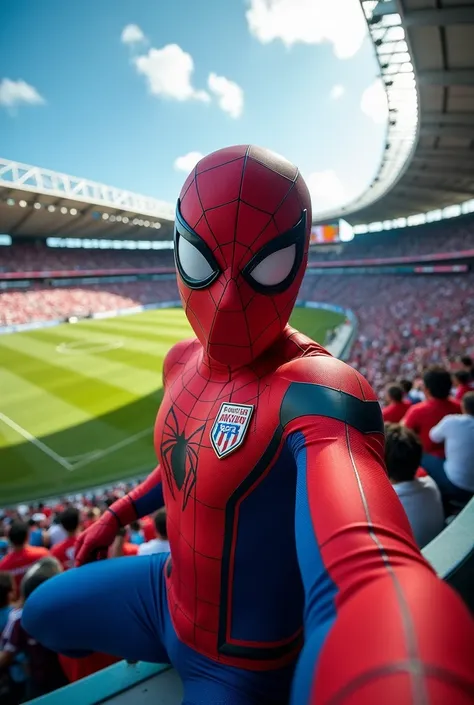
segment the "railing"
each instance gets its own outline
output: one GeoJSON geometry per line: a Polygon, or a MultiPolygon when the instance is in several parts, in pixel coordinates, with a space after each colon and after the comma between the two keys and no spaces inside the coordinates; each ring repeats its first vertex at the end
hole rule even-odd
{"type": "Polygon", "coordinates": [[[174,219],[174,207],[163,201],[85,179],[0,158],[0,186],[25,190],[46,195],[51,195],[60,198],[67,198],[152,216],[170,221],[174,219]]]}

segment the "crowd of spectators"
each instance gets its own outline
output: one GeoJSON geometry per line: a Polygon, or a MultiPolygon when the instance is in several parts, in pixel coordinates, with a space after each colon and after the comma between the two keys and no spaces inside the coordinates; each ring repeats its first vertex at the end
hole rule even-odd
{"type": "MultiPolygon", "coordinates": [[[[45,694],[93,673],[117,661],[115,657],[98,653],[80,659],[55,654],[33,640],[25,633],[21,624],[22,608],[29,596],[41,583],[62,571],[74,569],[76,539],[80,532],[96,521],[115,500],[131,489],[132,485],[121,484],[113,489],[66,498],[51,502],[0,511],[0,702],[4,705],[13,705],[45,694]]],[[[144,555],[169,551],[166,524],[166,512],[164,508],[154,514],[134,523],[127,529],[121,530],[108,552],[108,559],[125,556],[144,555]]]]}
{"type": "Polygon", "coordinates": [[[74,317],[86,317],[93,313],[129,308],[139,305],[179,299],[177,288],[175,281],[138,281],[118,284],[101,284],[52,288],[44,285],[37,285],[24,290],[17,289],[0,291],[0,326],[15,325],[37,321],[53,320],[74,317]]]}
{"type": "Polygon", "coordinates": [[[14,244],[7,247],[0,247],[0,272],[18,272],[74,270],[78,271],[100,269],[124,269],[166,267],[174,266],[173,250],[119,250],[50,248],[41,243],[25,245],[14,244]]]}
{"type": "Polygon", "coordinates": [[[465,384],[454,384],[454,376],[447,368],[440,366],[431,366],[424,372],[422,386],[416,399],[410,398],[411,386],[409,379],[390,384],[387,389],[387,402],[382,411],[385,422],[387,472],[406,512],[419,545],[423,547],[442,530],[446,518],[465,506],[474,494],[474,368],[471,356],[463,356],[460,361],[465,384]]]}
{"type": "Polygon", "coordinates": [[[404,229],[359,235],[353,240],[347,243],[342,243],[329,252],[327,246],[320,248],[316,246],[310,249],[310,261],[354,260],[359,259],[390,258],[460,252],[474,249],[474,219],[470,216],[460,221],[455,221],[450,224],[444,223],[432,224],[404,229]]]}
{"type": "Polygon", "coordinates": [[[336,304],[352,310],[358,319],[358,329],[348,362],[365,376],[383,400],[387,383],[396,378],[408,378],[417,383],[423,371],[431,364],[441,364],[452,368],[452,362],[461,355],[474,353],[474,274],[446,276],[441,275],[411,276],[385,275],[345,275],[307,276],[304,281],[300,298],[336,304]]]}

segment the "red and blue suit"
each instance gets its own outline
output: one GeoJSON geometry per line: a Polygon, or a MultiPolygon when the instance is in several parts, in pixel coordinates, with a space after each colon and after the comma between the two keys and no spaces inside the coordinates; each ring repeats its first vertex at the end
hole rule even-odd
{"type": "Polygon", "coordinates": [[[291,697],[294,705],[468,705],[473,689],[473,621],[458,596],[438,579],[415,545],[409,524],[384,468],[384,442],[381,410],[371,387],[361,375],[288,325],[306,267],[311,219],[309,192],[297,168],[279,156],[257,147],[239,146],[220,150],[201,160],[183,185],[176,211],[175,252],[178,283],[183,307],[197,338],[179,343],[168,353],[164,367],[164,396],[156,421],[154,439],[159,465],[144,483],[111,506],[99,521],[81,535],[77,557],[81,567],[48,581],[29,598],[22,617],[26,631],[53,650],[77,656],[95,650],[134,660],[172,663],[181,675],[187,705],[286,705],[291,697]],[[171,554],[90,562],[103,554],[119,528],[157,509],[165,501],[171,554]]]}

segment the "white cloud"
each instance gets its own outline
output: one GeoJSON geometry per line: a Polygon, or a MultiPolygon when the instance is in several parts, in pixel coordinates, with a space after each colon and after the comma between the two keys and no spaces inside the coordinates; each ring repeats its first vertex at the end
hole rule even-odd
{"type": "Polygon", "coordinates": [[[192,151],[184,155],[179,157],[175,160],[174,165],[175,170],[182,171],[189,173],[194,168],[198,161],[203,158],[204,155],[201,153],[196,151],[192,151]]]}
{"type": "Polygon", "coordinates": [[[45,104],[45,100],[34,87],[22,80],[15,81],[8,78],[5,78],[0,81],[0,105],[11,109],[23,104],[34,105],[40,105],[45,104]]]}
{"type": "Polygon", "coordinates": [[[332,44],[335,55],[341,59],[349,59],[357,53],[367,35],[367,26],[360,4],[357,0],[247,0],[249,6],[246,12],[247,23],[251,33],[262,43],[269,43],[278,39],[289,47],[296,43],[317,44],[328,42],[332,44]]]}
{"type": "Polygon", "coordinates": [[[146,41],[146,38],[142,30],[138,25],[134,24],[130,24],[125,26],[123,30],[121,35],[121,39],[122,43],[131,45],[139,43],[146,41]]]}
{"type": "Polygon", "coordinates": [[[337,207],[344,204],[346,200],[346,193],[344,185],[334,170],[327,169],[323,171],[310,173],[305,179],[311,195],[313,210],[314,213],[320,212],[333,207],[337,207]]]}
{"type": "Polygon", "coordinates": [[[210,96],[206,91],[195,89],[192,84],[192,75],[194,71],[194,63],[191,55],[187,53],[177,44],[169,44],[160,49],[151,48],[147,54],[136,57],[133,62],[138,72],[146,77],[151,94],[180,101],[195,100],[210,102],[210,96]]]}
{"type": "Polygon", "coordinates": [[[345,87],[341,84],[337,84],[332,87],[330,94],[331,99],[333,100],[337,100],[339,99],[344,95],[345,91],[345,87]]]}
{"type": "Polygon", "coordinates": [[[378,78],[365,90],[362,96],[360,105],[362,112],[372,119],[377,124],[382,124],[386,122],[388,118],[388,109],[387,98],[384,86],[382,80],[378,78]]]}
{"type": "Polygon", "coordinates": [[[244,103],[244,94],[242,88],[236,83],[222,76],[219,76],[214,73],[210,73],[208,80],[208,88],[217,98],[219,106],[223,111],[229,114],[232,118],[236,119],[240,117],[243,111],[244,103]]]}

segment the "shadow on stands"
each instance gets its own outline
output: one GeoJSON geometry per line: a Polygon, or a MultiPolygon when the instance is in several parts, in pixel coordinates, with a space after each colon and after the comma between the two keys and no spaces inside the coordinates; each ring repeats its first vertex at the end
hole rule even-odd
{"type": "MultiPolygon", "coordinates": [[[[98,705],[105,702],[114,705],[180,705],[182,697],[182,685],[176,672],[168,666],[142,663],[130,665],[123,661],[80,681],[34,701],[30,701],[31,705],[71,705],[98,705]]],[[[427,546],[423,550],[424,556],[434,567],[439,575],[458,592],[474,613],[474,498],[466,507],[446,529],[427,546]]]]}

